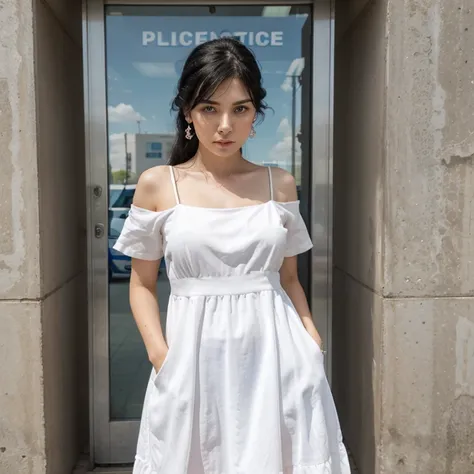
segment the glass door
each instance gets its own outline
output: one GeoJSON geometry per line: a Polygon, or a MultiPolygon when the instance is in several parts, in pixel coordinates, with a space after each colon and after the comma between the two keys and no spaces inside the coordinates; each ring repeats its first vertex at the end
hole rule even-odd
{"type": "MultiPolygon", "coordinates": [[[[237,37],[254,51],[262,69],[268,104],[272,107],[262,124],[257,127],[257,136],[245,145],[244,156],[255,163],[285,168],[296,177],[303,215],[311,229],[312,170],[313,30],[315,24],[312,4],[267,5],[256,2],[240,6],[222,2],[209,6],[191,4],[158,5],[104,4],[90,0],[85,24],[87,108],[89,153],[90,265],[90,288],[92,336],[92,411],[94,460],[98,464],[132,463],[134,455],[144,395],[151,368],[129,306],[128,291],[131,262],[129,258],[112,249],[129,211],[138,177],[148,167],[166,165],[174,135],[174,117],[170,111],[170,105],[185,58],[193,47],[207,40],[228,35],[237,37]]],[[[157,288],[163,326],[166,322],[169,287],[164,260],[161,265],[157,288]]],[[[301,279],[310,298],[312,291],[310,278],[312,263],[308,254],[300,260],[301,279]]]]}

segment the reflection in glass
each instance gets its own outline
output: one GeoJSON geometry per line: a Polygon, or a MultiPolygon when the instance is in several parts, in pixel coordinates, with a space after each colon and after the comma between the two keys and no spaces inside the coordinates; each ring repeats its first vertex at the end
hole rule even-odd
{"type": "MultiPolygon", "coordinates": [[[[279,166],[291,172],[296,177],[304,214],[310,185],[305,179],[311,174],[301,169],[309,163],[310,105],[311,11],[309,6],[156,6],[106,6],[107,108],[108,125],[109,213],[108,233],[109,247],[110,397],[111,420],[139,419],[145,390],[151,369],[145,349],[131,314],[128,298],[128,285],[131,263],[129,258],[112,249],[130,209],[138,177],[148,168],[166,164],[174,138],[174,118],[170,113],[170,104],[185,59],[194,46],[209,39],[225,35],[236,36],[253,50],[261,66],[270,109],[263,122],[256,127],[257,135],[244,146],[244,156],[253,162],[269,166],[279,166]]],[[[166,322],[169,287],[165,266],[162,261],[157,287],[163,327],[166,322]]]]}

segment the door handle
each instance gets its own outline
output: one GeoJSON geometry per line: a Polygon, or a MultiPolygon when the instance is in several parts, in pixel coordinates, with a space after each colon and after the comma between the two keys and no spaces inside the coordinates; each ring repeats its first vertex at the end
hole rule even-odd
{"type": "Polygon", "coordinates": [[[99,223],[95,225],[94,232],[95,238],[97,238],[98,239],[103,237],[105,232],[104,233],[105,226],[104,228],[104,224],[99,223]]]}
{"type": "Polygon", "coordinates": [[[98,186],[94,186],[93,190],[93,194],[95,198],[97,198],[101,197],[102,193],[102,187],[97,185],[98,186]]]}

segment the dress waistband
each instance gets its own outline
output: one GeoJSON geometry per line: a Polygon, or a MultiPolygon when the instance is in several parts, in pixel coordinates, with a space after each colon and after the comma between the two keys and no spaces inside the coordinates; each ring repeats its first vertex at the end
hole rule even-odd
{"type": "Polygon", "coordinates": [[[172,295],[181,296],[202,296],[233,295],[272,290],[277,290],[281,288],[280,280],[280,276],[278,272],[266,273],[261,272],[237,276],[217,277],[193,278],[171,279],[170,282],[172,295]]]}

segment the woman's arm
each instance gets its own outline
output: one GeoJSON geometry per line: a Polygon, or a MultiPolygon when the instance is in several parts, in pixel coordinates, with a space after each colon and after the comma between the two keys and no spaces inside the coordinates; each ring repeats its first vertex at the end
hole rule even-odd
{"type": "Polygon", "coordinates": [[[308,332],[322,349],[322,340],[315,326],[312,318],[304,291],[299,281],[297,270],[297,256],[285,258],[282,266],[280,270],[280,279],[283,288],[288,295],[301,319],[304,326],[308,332]]]}
{"type": "MultiPolygon", "coordinates": [[[[131,309],[138,328],[143,340],[150,360],[157,372],[159,370],[166,356],[168,349],[161,327],[159,306],[156,294],[156,284],[161,260],[152,261],[132,258],[132,267],[129,291],[131,309]]],[[[163,171],[155,168],[146,171],[142,174],[136,187],[133,201],[136,206],[156,212],[158,187],[162,178],[163,171]]]]}
{"type": "Polygon", "coordinates": [[[130,304],[134,318],[145,345],[149,359],[157,372],[159,370],[166,356],[168,349],[161,327],[159,306],[156,294],[156,284],[159,266],[160,261],[149,261],[136,259],[132,259],[132,269],[130,283],[130,304]]]}
{"type": "MultiPolygon", "coordinates": [[[[318,345],[322,348],[322,340],[314,324],[309,308],[306,296],[298,278],[297,263],[297,256],[292,256],[284,259],[280,272],[280,278],[282,286],[294,305],[297,312],[300,317],[305,328],[318,345]]],[[[275,189],[278,201],[289,202],[298,200],[295,178],[290,173],[278,168],[273,170],[276,183],[275,189]]]]}

